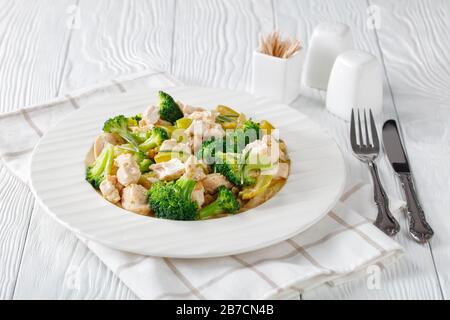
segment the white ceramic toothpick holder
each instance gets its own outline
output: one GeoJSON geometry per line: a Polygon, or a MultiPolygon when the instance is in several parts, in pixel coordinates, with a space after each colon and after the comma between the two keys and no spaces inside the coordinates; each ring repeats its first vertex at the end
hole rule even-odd
{"type": "Polygon", "coordinates": [[[285,59],[261,53],[257,50],[253,53],[252,92],[255,96],[266,97],[280,101],[287,104],[291,103],[300,94],[301,76],[304,59],[304,49],[302,48],[289,58],[285,59]]]}
{"type": "Polygon", "coordinates": [[[352,108],[370,108],[374,114],[380,114],[382,110],[383,90],[383,84],[381,66],[377,58],[370,54],[362,51],[352,50],[343,53],[338,56],[333,66],[328,85],[326,100],[326,107],[328,111],[349,122],[352,108]]]}
{"type": "Polygon", "coordinates": [[[346,24],[335,22],[325,22],[316,26],[309,41],[308,50],[305,61],[302,82],[304,86],[321,90],[326,90],[333,65],[337,56],[343,52],[353,49],[353,42],[350,29],[346,24]]]}

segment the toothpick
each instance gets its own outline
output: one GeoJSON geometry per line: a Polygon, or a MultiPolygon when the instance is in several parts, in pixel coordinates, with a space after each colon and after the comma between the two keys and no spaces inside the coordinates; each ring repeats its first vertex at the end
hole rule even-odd
{"type": "Polygon", "coordinates": [[[264,54],[270,55],[284,59],[288,59],[298,51],[301,49],[299,40],[294,40],[289,38],[285,39],[282,39],[280,34],[278,31],[274,31],[264,37],[265,36],[260,36],[260,52],[264,54]]]}

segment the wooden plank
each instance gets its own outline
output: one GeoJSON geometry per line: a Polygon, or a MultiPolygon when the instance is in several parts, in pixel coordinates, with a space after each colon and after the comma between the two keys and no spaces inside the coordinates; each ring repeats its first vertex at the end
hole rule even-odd
{"type": "MultiPolygon", "coordinates": [[[[439,298],[439,288],[430,251],[427,247],[423,247],[411,242],[406,233],[406,222],[403,216],[400,218],[403,231],[395,238],[407,251],[406,257],[390,268],[383,274],[380,290],[367,290],[366,279],[331,288],[323,287],[302,294],[302,299],[371,299],[382,298],[386,299],[419,298],[439,298]]],[[[375,33],[366,27],[368,17],[366,13],[367,5],[365,1],[356,0],[348,1],[328,0],[324,1],[275,1],[277,27],[282,31],[300,36],[306,44],[314,26],[323,21],[336,21],[346,23],[351,27],[356,48],[367,51],[380,57],[375,33]]],[[[316,107],[306,107],[306,103],[302,103],[302,99],[296,103],[300,111],[305,113],[325,127],[330,128],[331,132],[346,154],[351,154],[348,144],[347,125],[323,110],[323,102],[318,103],[316,107]]],[[[379,166],[383,183],[389,194],[395,197],[401,197],[401,192],[399,186],[392,173],[386,158],[382,156],[379,160],[379,166]]],[[[350,175],[363,181],[370,182],[368,170],[356,161],[352,156],[348,156],[348,164],[352,163],[350,175]]],[[[395,115],[392,100],[389,93],[389,88],[386,83],[385,88],[384,107],[385,113],[389,115],[395,115]]]]}
{"type": "Polygon", "coordinates": [[[24,259],[19,275],[14,297],[16,299],[130,299],[135,298],[134,294],[74,235],[49,216],[43,209],[36,207],[31,222],[30,231],[24,251],[24,259]]]}
{"type": "Polygon", "coordinates": [[[127,1],[93,1],[81,0],[79,4],[81,21],[79,30],[74,32],[70,46],[64,78],[62,82],[62,91],[66,92],[91,85],[110,79],[151,68],[169,70],[172,47],[173,18],[175,7],[175,0],[127,1]]]}
{"type": "Polygon", "coordinates": [[[272,29],[274,24],[271,1],[267,0],[261,1],[210,1],[206,0],[194,1],[177,1],[177,8],[172,73],[179,79],[187,84],[218,87],[245,90],[251,77],[252,52],[257,46],[259,35],[272,29]]]}
{"type": "Polygon", "coordinates": [[[392,85],[392,92],[401,122],[402,131],[416,182],[418,193],[427,216],[435,232],[435,236],[430,243],[439,276],[444,298],[449,300],[450,294],[450,222],[448,218],[450,180],[450,168],[448,162],[450,151],[449,137],[450,119],[450,75],[449,71],[450,59],[448,53],[450,49],[450,1],[395,1],[375,0],[370,2],[380,10],[380,27],[377,32],[383,53],[389,79],[392,85]]]}
{"type": "Polygon", "coordinates": [[[61,72],[65,61],[67,42],[71,30],[66,25],[70,16],[65,12],[76,0],[69,0],[59,1],[55,4],[52,0],[38,1],[1,1],[0,10],[0,63],[0,112],[10,111],[19,107],[32,105],[53,98],[57,93],[61,79],[61,72]]]}
{"type": "MultiPolygon", "coordinates": [[[[65,57],[65,51],[70,30],[66,28],[66,8],[76,1],[72,0],[55,2],[51,1],[11,1],[0,2],[0,70],[0,112],[8,112],[23,106],[38,103],[56,96],[65,57]]],[[[27,186],[11,174],[0,160],[0,299],[12,298],[21,261],[34,200],[27,186]]]]}
{"type": "MultiPolygon", "coordinates": [[[[102,81],[154,67],[167,69],[170,64],[172,31],[174,15],[175,1],[160,0],[154,1],[83,1],[79,3],[81,21],[79,29],[73,32],[66,65],[61,86],[61,94],[102,81]]],[[[46,215],[41,209],[36,209],[30,224],[29,239],[24,250],[24,259],[17,282],[14,298],[43,299],[129,299],[136,298],[132,292],[117,279],[111,271],[70,232],[46,215]],[[80,274],[78,286],[71,284],[76,274],[80,274]]]]}
{"type": "Polygon", "coordinates": [[[3,165],[0,169],[0,269],[0,299],[9,299],[12,297],[21,260],[31,214],[34,201],[33,197],[29,191],[27,186],[9,172],[3,165]]]}

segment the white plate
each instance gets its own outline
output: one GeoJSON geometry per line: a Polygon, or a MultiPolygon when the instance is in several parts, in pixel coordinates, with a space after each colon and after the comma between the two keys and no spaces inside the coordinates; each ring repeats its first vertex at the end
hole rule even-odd
{"type": "Polygon", "coordinates": [[[293,108],[264,99],[256,99],[247,94],[214,89],[178,87],[166,89],[169,93],[182,102],[211,109],[218,104],[228,105],[257,120],[267,119],[280,130],[280,137],[285,140],[292,163],[290,178],[282,190],[266,203],[247,212],[229,217],[205,221],[173,221],[142,216],[126,211],[107,202],[85,180],[85,157],[95,138],[100,133],[104,121],[110,117],[119,114],[132,115],[142,112],[149,104],[158,102],[157,90],[144,94],[130,94],[116,95],[76,111],[53,128],[43,137],[33,153],[31,164],[31,184],[35,195],[51,215],[68,228],[81,235],[113,248],[145,255],[187,258],[199,258],[230,255],[259,249],[289,238],[311,226],[323,217],[334,205],[343,191],[345,180],[344,160],[336,143],[317,125],[293,108]]]}

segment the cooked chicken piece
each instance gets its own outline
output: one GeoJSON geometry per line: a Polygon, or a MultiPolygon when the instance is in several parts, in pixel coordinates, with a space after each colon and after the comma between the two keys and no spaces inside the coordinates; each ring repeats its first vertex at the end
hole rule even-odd
{"type": "Polygon", "coordinates": [[[263,142],[267,144],[270,149],[271,157],[272,161],[276,161],[280,160],[285,161],[289,160],[284,142],[281,141],[283,140],[277,140],[273,135],[273,131],[272,134],[268,134],[263,136],[261,139],[263,142]]]}
{"type": "Polygon", "coordinates": [[[280,178],[287,179],[287,178],[289,174],[289,164],[287,163],[279,163],[278,166],[278,170],[276,174],[274,175],[274,179],[280,178]]]}
{"type": "Polygon", "coordinates": [[[111,133],[103,133],[98,136],[97,137],[94,144],[94,156],[96,159],[103,149],[105,144],[108,143],[115,145],[121,144],[124,142],[122,138],[119,135],[111,133]]]}
{"type": "Polygon", "coordinates": [[[122,191],[125,187],[126,186],[122,185],[119,181],[118,183],[117,176],[113,176],[115,177],[117,182],[116,181],[115,185],[118,190],[120,194],[122,191]]]}
{"type": "Polygon", "coordinates": [[[197,120],[193,120],[191,124],[185,131],[185,133],[191,136],[202,135],[203,132],[206,125],[202,120],[196,119],[197,120]]]}
{"type": "Polygon", "coordinates": [[[287,163],[278,163],[273,165],[273,167],[267,170],[261,170],[261,174],[264,175],[272,175],[274,180],[277,179],[287,179],[287,178],[289,174],[289,164],[287,163]]]}
{"type": "Polygon", "coordinates": [[[156,123],[155,125],[163,126],[165,127],[172,126],[172,123],[169,122],[165,120],[161,119],[159,119],[156,123]]]}
{"type": "Polygon", "coordinates": [[[206,206],[211,203],[215,201],[215,197],[212,195],[208,193],[205,193],[204,196],[204,201],[203,205],[206,206]]]}
{"type": "Polygon", "coordinates": [[[243,150],[242,153],[245,154],[249,153],[248,159],[249,163],[255,163],[264,156],[268,156],[270,152],[270,150],[267,144],[261,140],[255,140],[247,145],[243,150]]]}
{"type": "Polygon", "coordinates": [[[165,140],[161,145],[159,149],[161,151],[165,151],[182,152],[188,155],[192,154],[192,150],[189,144],[187,143],[179,143],[174,139],[168,139],[170,140],[165,140]]]}
{"type": "Polygon", "coordinates": [[[182,176],[185,172],[185,169],[183,161],[182,163],[178,158],[174,158],[166,162],[163,162],[151,165],[149,168],[155,172],[159,180],[164,180],[168,181],[172,180],[177,179],[182,176]]]}
{"type": "Polygon", "coordinates": [[[196,111],[204,111],[206,110],[200,107],[194,107],[189,105],[185,105],[179,101],[177,101],[178,106],[181,108],[183,113],[185,117],[191,114],[196,111]]]}
{"type": "Polygon", "coordinates": [[[131,154],[127,153],[122,153],[114,159],[114,164],[118,167],[132,163],[132,162],[136,160],[134,160],[131,154]]]}
{"type": "Polygon", "coordinates": [[[261,140],[256,140],[246,146],[243,150],[243,154],[249,152],[249,163],[255,163],[263,161],[270,161],[270,163],[277,163],[280,157],[280,153],[279,144],[275,140],[270,138],[265,138],[268,136],[264,136],[261,140]]]}
{"type": "Polygon", "coordinates": [[[202,161],[198,160],[195,156],[191,155],[186,161],[184,165],[185,165],[185,176],[193,180],[198,181],[204,179],[206,176],[205,172],[206,168],[206,166],[202,161]]]}
{"type": "Polygon", "coordinates": [[[124,186],[127,186],[131,184],[135,184],[138,182],[141,175],[139,167],[135,160],[131,154],[120,154],[115,160],[115,164],[118,168],[116,175],[117,175],[118,182],[124,186]]]}
{"type": "Polygon", "coordinates": [[[205,190],[201,182],[197,182],[192,192],[191,197],[192,200],[197,203],[197,204],[200,209],[205,201],[204,194],[205,190]]]}
{"type": "Polygon", "coordinates": [[[142,115],[142,120],[146,122],[144,123],[149,127],[153,126],[156,122],[160,119],[159,108],[156,106],[151,105],[146,109],[142,115]]]}
{"type": "Polygon", "coordinates": [[[156,173],[152,171],[151,171],[141,175],[141,177],[138,182],[139,185],[141,185],[147,189],[150,189],[153,183],[159,182],[159,180],[156,173]]]}
{"type": "MultiPolygon", "coordinates": [[[[145,125],[143,126],[134,126],[130,127],[130,130],[134,133],[145,133],[149,131],[149,128],[145,125]]],[[[141,119],[140,121],[142,121],[141,119]]]]}
{"type": "Polygon", "coordinates": [[[205,126],[205,124],[200,120],[194,120],[190,126],[184,132],[188,135],[189,143],[195,154],[198,150],[199,150],[203,141],[203,130],[205,126]]]}
{"type": "Polygon", "coordinates": [[[161,150],[166,151],[171,150],[177,145],[177,141],[174,139],[169,139],[164,141],[163,141],[161,145],[160,146],[159,150],[161,150]]]}
{"type": "Polygon", "coordinates": [[[261,140],[256,140],[252,142],[248,144],[247,144],[243,150],[243,153],[245,153],[249,151],[256,152],[266,151],[266,150],[268,147],[266,143],[261,140]]]}
{"type": "Polygon", "coordinates": [[[195,119],[191,124],[185,131],[189,138],[190,143],[194,151],[197,152],[200,147],[202,142],[212,137],[219,138],[223,137],[226,134],[221,125],[213,122],[206,122],[199,119],[195,119]]]}
{"type": "Polygon", "coordinates": [[[272,136],[274,135],[266,134],[260,139],[270,147],[273,146],[277,146],[275,147],[280,148],[280,145],[278,141],[272,136]]]}
{"type": "Polygon", "coordinates": [[[150,215],[150,210],[149,206],[147,202],[147,189],[140,185],[136,184],[131,184],[124,188],[122,195],[122,200],[121,204],[124,209],[129,210],[142,215],[150,215]]]}
{"type": "Polygon", "coordinates": [[[192,154],[192,150],[189,144],[190,143],[179,143],[170,151],[177,152],[181,152],[187,155],[191,155],[192,154]]]}
{"type": "Polygon", "coordinates": [[[104,198],[110,202],[114,203],[118,203],[121,199],[120,195],[119,190],[116,185],[117,183],[117,178],[114,176],[107,176],[101,183],[99,187],[102,194],[104,198]]]}
{"type": "Polygon", "coordinates": [[[154,127],[151,125],[147,125],[146,121],[142,119],[138,122],[138,126],[141,128],[151,129],[154,127]]]}
{"type": "Polygon", "coordinates": [[[264,135],[261,139],[261,141],[262,141],[268,145],[271,145],[272,141],[274,141],[275,140],[273,136],[268,134],[264,135]]]}
{"type": "Polygon", "coordinates": [[[279,160],[286,161],[288,160],[288,157],[285,151],[287,149],[286,148],[285,144],[280,142],[271,135],[270,134],[262,136],[262,140],[271,148],[271,152],[273,153],[272,159],[276,159],[278,156],[279,160]]]}
{"type": "Polygon", "coordinates": [[[203,140],[206,140],[212,137],[216,138],[220,138],[224,136],[225,135],[225,131],[224,130],[220,124],[214,123],[215,124],[211,124],[203,133],[203,140]]]}
{"type": "Polygon", "coordinates": [[[287,153],[286,144],[285,146],[284,142],[280,142],[280,151],[279,149],[280,153],[280,160],[283,161],[288,161],[289,159],[289,155],[288,157],[287,153]]]}
{"type": "Polygon", "coordinates": [[[211,173],[213,174],[209,174],[201,181],[207,193],[212,194],[216,192],[217,188],[221,187],[219,186],[224,186],[229,189],[232,187],[232,184],[222,175],[218,173],[211,173]]]}
{"type": "Polygon", "coordinates": [[[213,112],[209,111],[195,111],[188,115],[188,119],[189,118],[193,120],[200,120],[204,122],[215,123],[215,115],[213,112]]]}
{"type": "Polygon", "coordinates": [[[188,143],[193,151],[195,155],[201,147],[202,145],[203,140],[201,135],[195,135],[189,137],[189,141],[188,143]]]}

